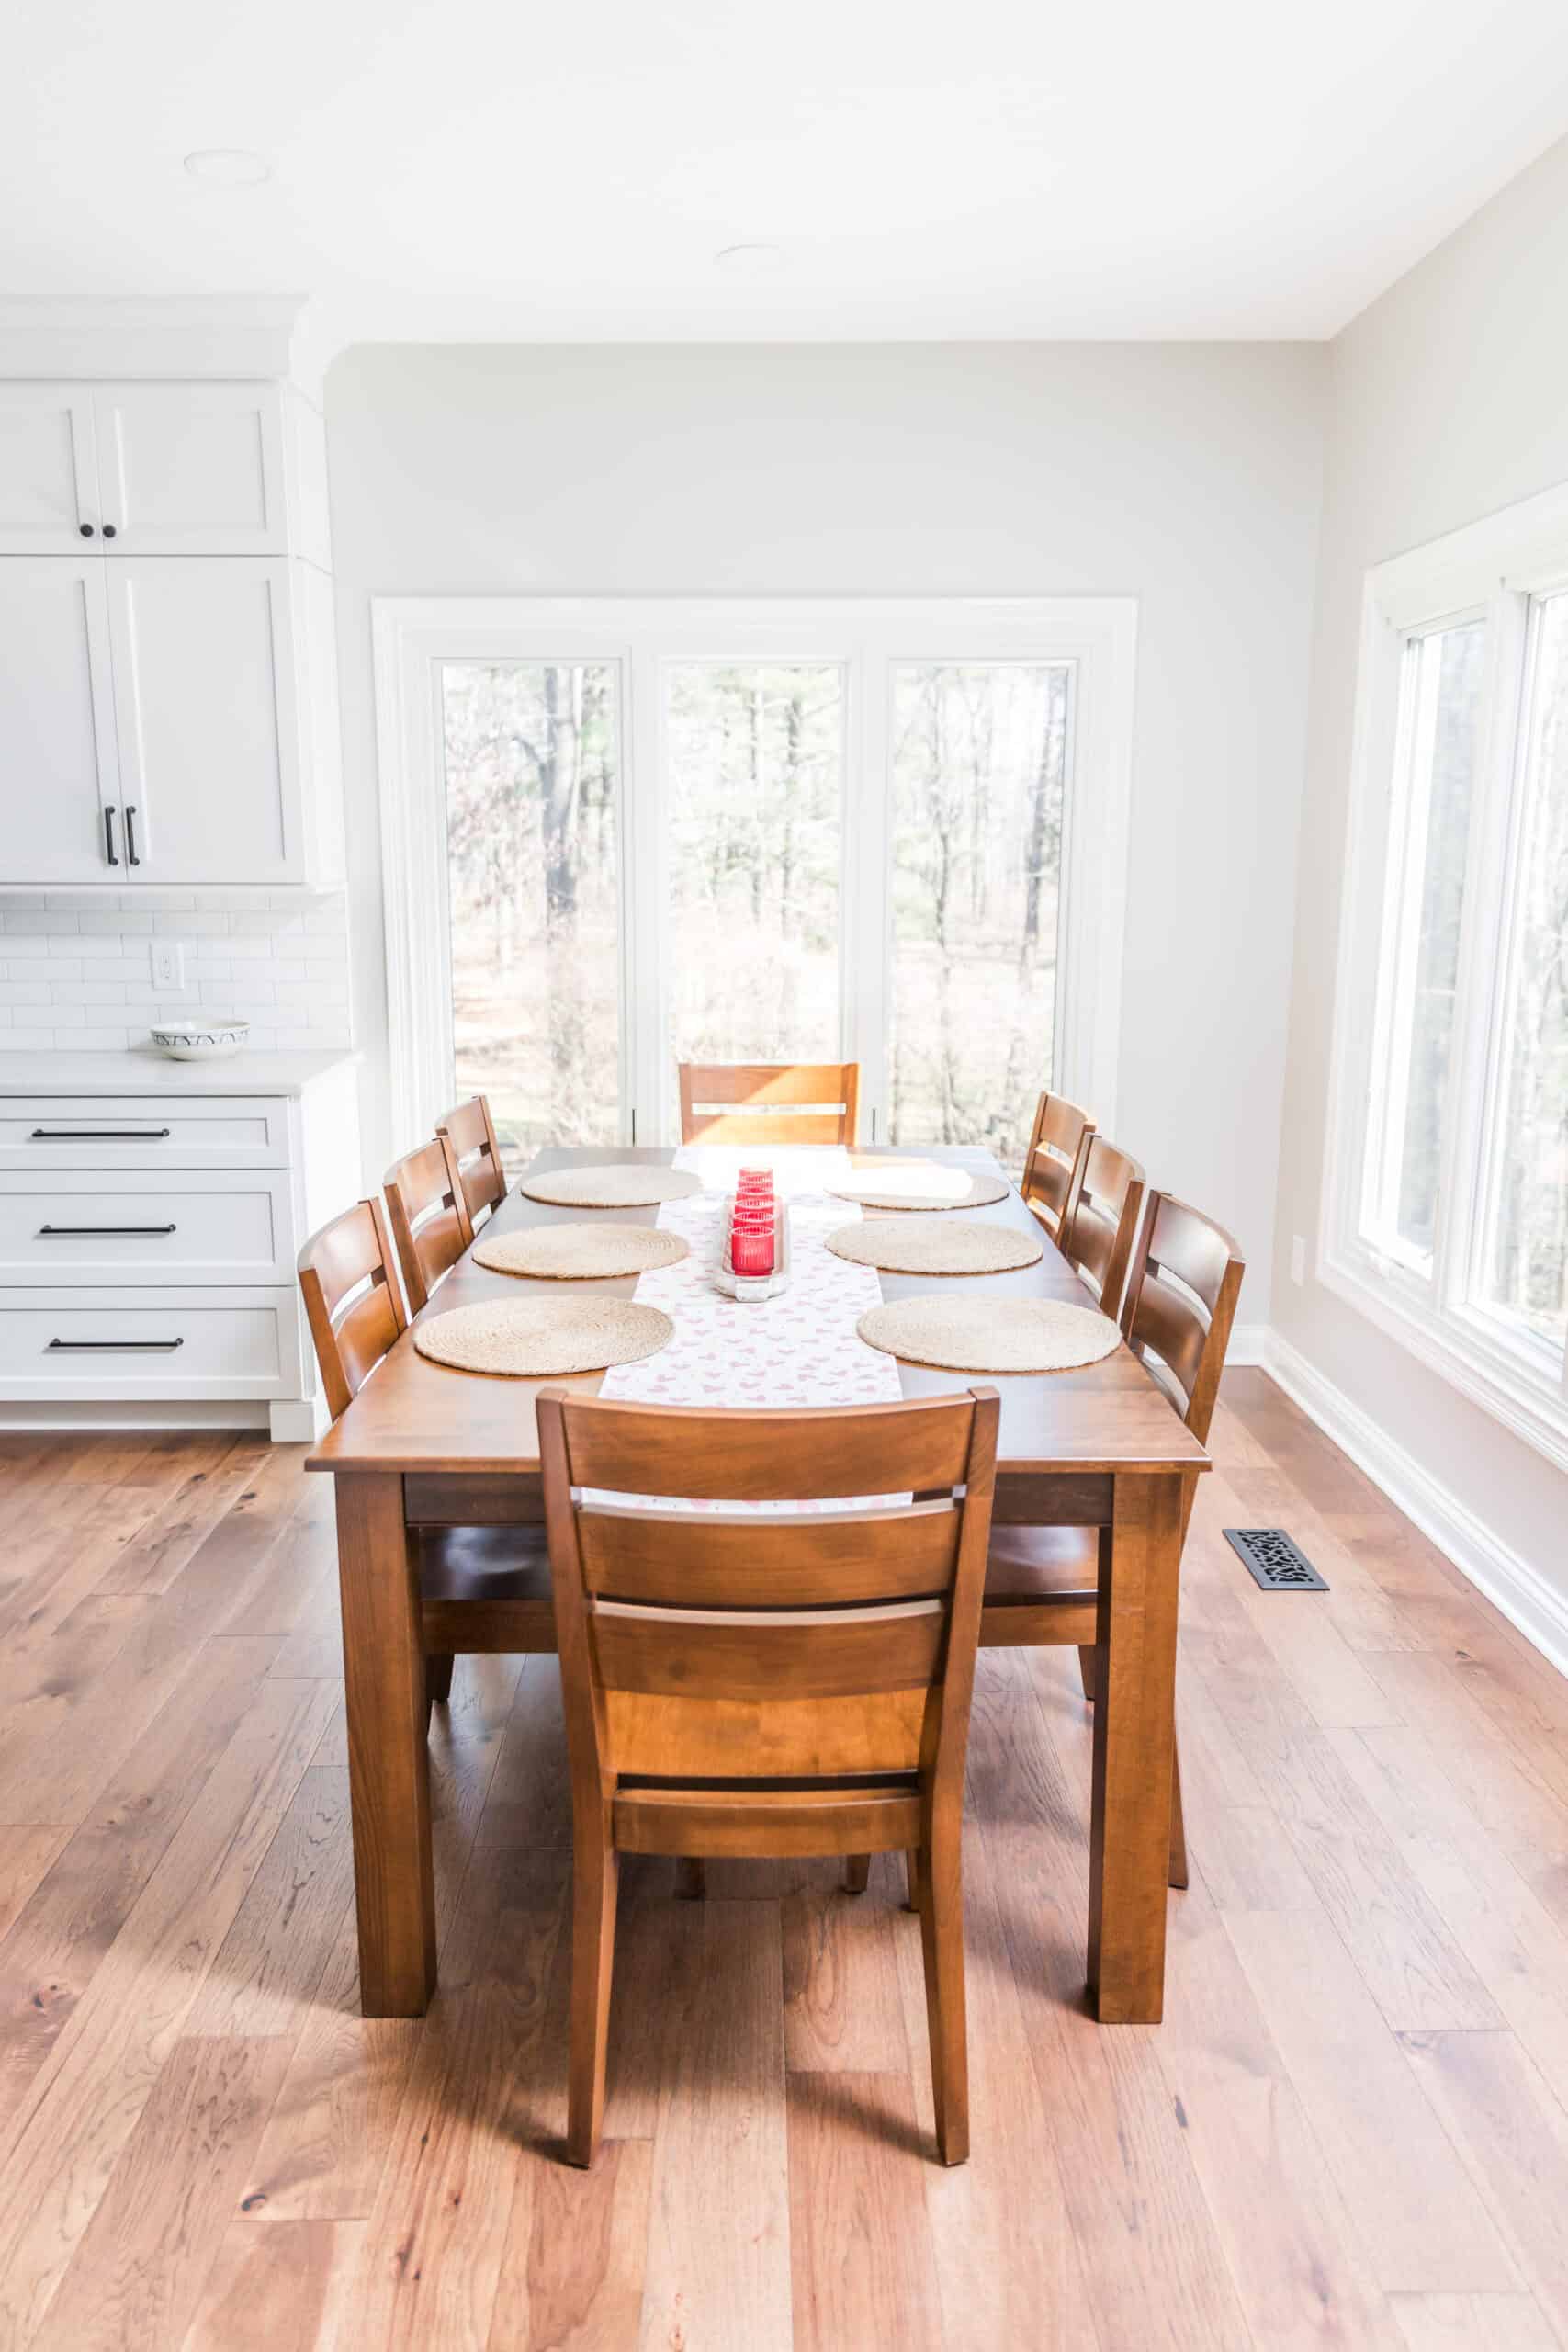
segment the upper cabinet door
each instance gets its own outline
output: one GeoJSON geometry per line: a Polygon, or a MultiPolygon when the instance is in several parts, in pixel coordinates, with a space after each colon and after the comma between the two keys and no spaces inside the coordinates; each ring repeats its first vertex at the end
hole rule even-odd
{"type": "Polygon", "coordinates": [[[102,565],[107,592],[129,882],[266,883],[304,880],[299,727],[295,695],[294,616],[289,562],[281,559],[129,559],[102,565]]]}
{"type": "Polygon", "coordinates": [[[0,562],[0,791],[5,811],[0,860],[7,883],[110,883],[124,877],[104,563],[98,558],[12,558],[0,562]]]}
{"type": "Polygon", "coordinates": [[[0,385],[0,552],[79,554],[102,545],[95,453],[92,395],[87,387],[70,383],[16,382],[0,385]]]}
{"type": "Polygon", "coordinates": [[[288,545],[282,392],[270,384],[148,382],[99,387],[92,394],[106,551],[113,555],[282,553],[288,545]]]}

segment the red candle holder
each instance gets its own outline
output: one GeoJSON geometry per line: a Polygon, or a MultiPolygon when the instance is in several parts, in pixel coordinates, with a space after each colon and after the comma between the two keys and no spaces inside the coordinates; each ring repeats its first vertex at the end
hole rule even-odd
{"type": "Polygon", "coordinates": [[[744,1227],[738,1224],[733,1233],[731,1244],[731,1262],[734,1273],[739,1277],[769,1277],[774,1270],[774,1237],[771,1222],[765,1227],[744,1227]]]}

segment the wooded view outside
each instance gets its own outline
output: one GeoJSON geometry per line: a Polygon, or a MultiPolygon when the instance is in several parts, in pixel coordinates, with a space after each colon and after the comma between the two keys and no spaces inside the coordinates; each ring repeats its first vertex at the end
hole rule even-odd
{"type": "Polygon", "coordinates": [[[665,670],[671,1001],[669,1098],[675,1102],[677,1061],[831,1061],[840,1058],[840,887],[845,685],[839,664],[679,662],[665,670]]]}
{"type": "Polygon", "coordinates": [[[894,953],[890,1046],[893,1142],[985,1143],[1011,1170],[1021,1167],[1039,1093],[1051,1080],[1072,670],[1066,664],[989,662],[906,665],[894,677],[892,832],[894,953]]]}
{"type": "Polygon", "coordinates": [[[514,1170],[543,1143],[608,1144],[617,1140],[620,921],[616,817],[618,752],[617,671],[612,663],[446,661],[441,669],[456,1076],[457,1094],[487,1093],[506,1161],[514,1170]]]}
{"type": "Polygon", "coordinates": [[[1492,1208],[1481,1270],[1480,1301],[1510,1321],[1552,1341],[1559,1355],[1568,1334],[1568,593],[1541,598],[1534,624],[1517,901],[1504,1001],[1506,1033],[1491,1191],[1492,1208]]]}

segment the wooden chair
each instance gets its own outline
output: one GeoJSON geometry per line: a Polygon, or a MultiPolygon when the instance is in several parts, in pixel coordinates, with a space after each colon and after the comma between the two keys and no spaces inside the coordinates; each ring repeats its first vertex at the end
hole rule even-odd
{"type": "Polygon", "coordinates": [[[1093,1117],[1063,1097],[1043,1093],[1040,1096],[1020,1185],[1021,1196],[1056,1240],[1069,1229],[1081,1184],[1089,1140],[1096,1131],[1093,1117]]]}
{"type": "Polygon", "coordinates": [[[1060,1245],[1066,1257],[1094,1292],[1104,1313],[1114,1317],[1119,1312],[1145,1198],[1145,1180],[1142,1166],[1095,1132],[1089,1136],[1083,1174],[1070,1224],[1060,1245]]]}
{"type": "Polygon", "coordinates": [[[682,1141],[743,1146],[854,1145],[857,1138],[859,1063],[822,1065],[778,1064],[700,1064],[682,1062],[679,1066],[682,1141]],[[728,1107],[773,1104],[793,1106],[783,1110],[728,1107]]]}
{"type": "Polygon", "coordinates": [[[574,1873],[568,2158],[587,2165],[596,2151],[603,2108],[619,1854],[778,1856],[916,1851],[938,2146],[943,2163],[961,2163],[969,2152],[960,1855],[964,1768],[994,1474],[998,1401],[994,1389],[886,1407],[764,1413],[609,1405],[548,1386],[537,1396],[540,1453],[559,1642],[573,1805],[574,1873]],[[671,1489],[716,1502],[802,1501],[920,1489],[924,1499],[901,1506],[773,1514],[687,1512],[602,1502],[602,1495],[668,1494],[671,1489]]]}
{"type": "MultiPolygon", "coordinates": [[[[1167,1194],[1153,1191],[1122,1308],[1121,1327],[1127,1343],[1156,1379],[1200,1442],[1206,1443],[1246,1265],[1231,1237],[1206,1217],[1167,1194]]],[[[983,1646],[1077,1645],[1085,1695],[1092,1701],[1098,1683],[1098,1601],[1100,1579],[1109,1566],[1109,1531],[1085,1528],[1007,1526],[992,1530],[980,1639],[983,1646]]],[[[1179,1759],[1173,1762],[1170,1884],[1185,1887],[1188,1880],[1179,1759]]],[[[1180,1530],[1184,1542],[1198,1483],[1194,1476],[1186,1481],[1180,1530]]]]}
{"type": "MultiPolygon", "coordinates": [[[[554,1651],[557,1641],[543,1528],[513,1525],[493,1527],[429,1526],[410,1533],[421,1599],[428,1708],[448,1698],[456,1653],[554,1651]]],[[[366,1199],[321,1228],[305,1243],[299,1259],[299,1279],[330,1413],[337,1419],[406,1328],[408,1319],[394,1273],[388,1230],[379,1202],[366,1199]]]]}
{"type": "Polygon", "coordinates": [[[431,1293],[473,1239],[473,1228],[461,1180],[446,1139],[439,1136],[401,1158],[385,1175],[384,1184],[389,1218],[411,1312],[417,1313],[426,1306],[431,1293]]]}
{"type": "Polygon", "coordinates": [[[507,1186],[499,1144],[485,1095],[478,1095],[444,1114],[437,1122],[436,1137],[448,1145],[458,1175],[470,1225],[475,1227],[506,1197],[507,1186]]]}

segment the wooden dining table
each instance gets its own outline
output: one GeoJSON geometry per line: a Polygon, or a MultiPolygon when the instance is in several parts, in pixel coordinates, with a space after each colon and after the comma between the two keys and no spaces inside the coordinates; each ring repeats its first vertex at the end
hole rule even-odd
{"type": "MultiPolygon", "coordinates": [[[[422,1525],[538,1524],[543,1516],[534,1397],[543,1382],[458,1373],[422,1358],[406,1331],[318,1446],[306,1465],[335,1479],[362,2010],[371,2018],[423,2015],[436,1984],[436,1958],[417,1539],[422,1525]]],[[[1101,1658],[1094,1719],[1086,1984],[1100,2022],[1157,2022],[1163,2004],[1179,1577],[1186,1490],[1209,1460],[1145,1368],[1124,1345],[1091,1366],[1044,1374],[985,1374],[1001,1396],[994,1518],[997,1522],[1109,1529],[1109,1574],[1101,1574],[1097,1632],[1101,1658]]],[[[1044,1255],[1023,1271],[965,1279],[993,1295],[1092,1303],[1076,1273],[1011,1187],[1006,1199],[976,1213],[1041,1236],[1044,1255]]],[[[534,1290],[559,1296],[559,1283],[529,1283],[479,1267],[468,1252],[452,1270],[424,1314],[534,1290]]],[[[528,1172],[587,1164],[671,1162],[671,1148],[542,1149],[528,1172]]],[[[513,1189],[483,1235],[582,1218],[584,1211],[538,1204],[513,1189]]],[[[902,1394],[911,1399],[969,1388],[977,1375],[897,1363],[902,1394]]],[[[923,1148],[910,1155],[996,1176],[990,1154],[969,1148],[923,1148]]],[[[952,1277],[879,1274],[885,1300],[950,1288],[952,1277]]],[[[620,1222],[657,1223],[657,1207],[615,1210],[620,1222]]],[[[594,1285],[629,1297],[635,1275],[594,1285]]],[[[592,1395],[603,1377],[592,1374],[567,1385],[592,1395]]]]}

